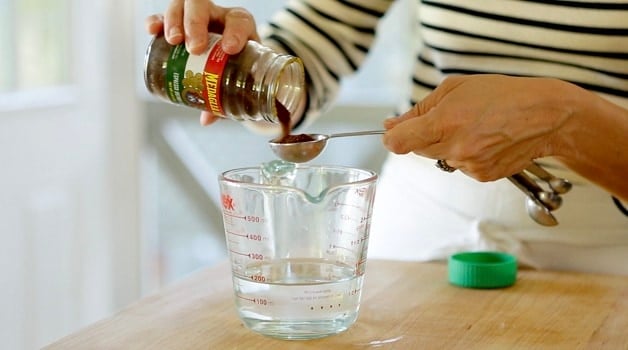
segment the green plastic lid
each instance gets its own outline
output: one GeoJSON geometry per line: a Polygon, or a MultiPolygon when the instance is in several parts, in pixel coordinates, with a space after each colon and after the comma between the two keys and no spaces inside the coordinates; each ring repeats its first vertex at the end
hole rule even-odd
{"type": "Polygon", "coordinates": [[[449,283],[466,288],[501,288],[510,286],[514,284],[516,280],[517,270],[517,262],[516,257],[510,254],[499,252],[462,252],[450,256],[448,263],[449,283]]]}

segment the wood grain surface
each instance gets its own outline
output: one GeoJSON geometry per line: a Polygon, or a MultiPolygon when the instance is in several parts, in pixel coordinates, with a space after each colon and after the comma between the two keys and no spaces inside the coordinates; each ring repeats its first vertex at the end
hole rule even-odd
{"type": "Polygon", "coordinates": [[[628,277],[527,270],[520,270],[515,285],[506,289],[482,290],[458,288],[447,283],[447,268],[443,264],[368,260],[361,311],[357,322],[346,332],[322,339],[303,341],[278,340],[259,335],[245,328],[236,316],[229,266],[225,263],[200,271],[154,295],[145,298],[114,315],[50,345],[46,349],[342,349],[382,348],[387,349],[628,349],[628,277]]]}

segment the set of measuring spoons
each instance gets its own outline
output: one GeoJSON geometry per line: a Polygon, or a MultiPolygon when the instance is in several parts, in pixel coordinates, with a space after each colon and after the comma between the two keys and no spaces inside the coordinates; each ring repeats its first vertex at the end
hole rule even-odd
{"type": "MultiPolygon", "coordinates": [[[[556,177],[535,162],[533,162],[523,171],[507,178],[527,196],[525,206],[530,217],[538,223],[545,226],[554,226],[559,223],[551,212],[559,208],[562,204],[562,194],[566,193],[571,189],[572,185],[568,180],[556,177]],[[531,174],[548,185],[549,190],[544,190],[527,172],[531,174]]],[[[333,134],[328,135],[322,134],[306,134],[308,141],[285,142],[275,139],[269,141],[270,148],[280,159],[291,162],[300,163],[310,161],[319,155],[326,148],[327,141],[331,138],[355,136],[384,134],[386,130],[377,130],[373,131],[364,131],[333,134]]]]}
{"type": "Polygon", "coordinates": [[[518,188],[528,196],[525,203],[526,209],[530,217],[538,223],[545,226],[554,226],[558,224],[557,220],[551,212],[559,208],[562,204],[562,199],[561,195],[566,193],[572,188],[572,184],[568,180],[554,176],[538,164],[533,161],[525,170],[521,172],[508,177],[509,180],[518,188]],[[545,190],[532,179],[527,173],[531,174],[547,184],[549,190],[545,190]]]}

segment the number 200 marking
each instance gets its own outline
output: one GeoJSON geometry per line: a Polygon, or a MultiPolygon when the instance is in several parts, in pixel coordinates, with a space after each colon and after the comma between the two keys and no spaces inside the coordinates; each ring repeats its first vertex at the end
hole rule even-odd
{"type": "Polygon", "coordinates": [[[265,282],[266,280],[265,276],[261,275],[254,275],[250,276],[251,280],[258,282],[265,282]]]}

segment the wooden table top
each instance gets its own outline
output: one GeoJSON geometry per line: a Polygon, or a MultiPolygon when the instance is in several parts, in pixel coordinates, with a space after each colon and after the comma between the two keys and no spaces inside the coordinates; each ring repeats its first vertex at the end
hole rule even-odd
{"type": "Polygon", "coordinates": [[[516,284],[506,289],[485,290],[463,289],[447,283],[447,269],[445,264],[368,260],[361,309],[357,322],[346,332],[326,338],[304,341],[277,340],[254,333],[243,326],[236,315],[229,267],[226,262],[198,272],[154,295],[144,298],[110,318],[101,321],[49,345],[46,349],[317,349],[353,349],[379,347],[386,349],[514,349],[518,348],[611,349],[628,349],[628,277],[527,270],[520,270],[516,284]]]}

